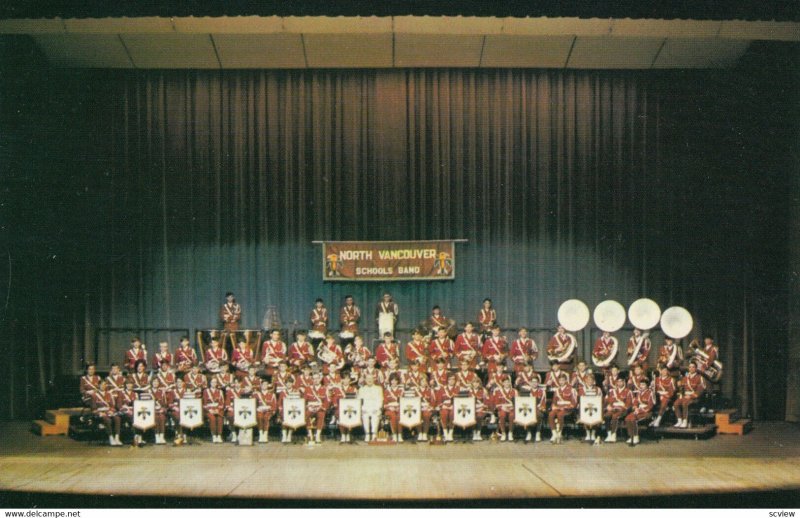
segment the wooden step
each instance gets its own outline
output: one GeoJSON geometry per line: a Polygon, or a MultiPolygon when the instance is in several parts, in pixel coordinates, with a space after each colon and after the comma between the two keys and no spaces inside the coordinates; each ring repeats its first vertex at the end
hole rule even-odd
{"type": "Polygon", "coordinates": [[[724,409],[716,411],[715,416],[715,422],[718,426],[730,424],[738,419],[738,409],[724,409]]]}
{"type": "Polygon", "coordinates": [[[56,425],[62,427],[68,427],[69,425],[70,414],[63,412],[60,410],[47,410],[45,415],[45,419],[48,423],[56,425]]]}
{"type": "Polygon", "coordinates": [[[752,428],[752,420],[748,419],[739,419],[739,420],[723,425],[719,426],[718,433],[723,434],[728,434],[743,435],[749,432],[752,428]]]}
{"type": "Polygon", "coordinates": [[[66,435],[68,431],[68,423],[66,426],[62,425],[52,424],[44,420],[35,420],[32,424],[32,430],[36,433],[42,436],[59,435],[66,435]]]}

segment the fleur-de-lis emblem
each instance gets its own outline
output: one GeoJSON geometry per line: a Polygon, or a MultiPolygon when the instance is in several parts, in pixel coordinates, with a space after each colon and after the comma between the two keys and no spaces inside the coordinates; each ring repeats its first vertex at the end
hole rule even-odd
{"type": "Polygon", "coordinates": [[[527,403],[522,403],[520,407],[520,413],[523,417],[527,417],[528,415],[532,413],[532,407],[527,403]]]}
{"type": "Polygon", "coordinates": [[[598,411],[597,407],[593,404],[592,403],[588,403],[585,407],[585,411],[588,416],[592,416],[598,411]]]}
{"type": "Polygon", "coordinates": [[[140,408],[139,413],[138,411],[137,416],[141,419],[145,419],[150,416],[151,412],[146,408],[140,408]]]}
{"type": "Polygon", "coordinates": [[[194,407],[189,407],[184,410],[183,415],[190,419],[194,418],[195,415],[198,414],[198,410],[194,407]]]}
{"type": "Polygon", "coordinates": [[[352,407],[347,407],[343,412],[345,416],[351,419],[356,415],[356,410],[352,407]]]}
{"type": "Polygon", "coordinates": [[[471,408],[467,405],[466,404],[462,404],[459,408],[458,413],[460,415],[464,418],[471,414],[472,414],[471,408]]]}
{"type": "Polygon", "coordinates": [[[249,408],[241,408],[239,412],[239,416],[244,419],[245,419],[249,418],[252,413],[249,408]]]}
{"type": "Polygon", "coordinates": [[[292,405],[294,406],[291,406],[288,412],[289,417],[293,419],[298,417],[301,413],[299,407],[292,405]]]}
{"type": "Polygon", "coordinates": [[[418,412],[416,407],[412,405],[408,404],[410,405],[406,405],[403,411],[403,414],[409,417],[409,418],[413,416],[418,412]]]}

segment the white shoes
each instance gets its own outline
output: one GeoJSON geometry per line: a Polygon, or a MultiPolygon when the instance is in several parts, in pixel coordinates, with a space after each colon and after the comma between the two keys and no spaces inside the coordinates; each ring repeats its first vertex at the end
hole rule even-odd
{"type": "Polygon", "coordinates": [[[157,445],[161,445],[166,444],[166,442],[163,434],[155,434],[155,444],[157,445]]]}
{"type": "Polygon", "coordinates": [[[629,438],[626,442],[626,444],[633,444],[633,439],[634,438],[630,437],[629,438]]]}
{"type": "Polygon", "coordinates": [[[609,432],[608,437],[607,437],[605,442],[610,443],[616,443],[616,433],[609,432]]]}
{"type": "Polygon", "coordinates": [[[428,439],[427,434],[423,432],[420,432],[418,439],[418,441],[426,442],[428,439]]]}
{"type": "Polygon", "coordinates": [[[230,442],[232,443],[236,443],[237,441],[237,435],[235,432],[231,431],[229,437],[230,442]]]}
{"type": "Polygon", "coordinates": [[[590,429],[589,431],[587,428],[586,433],[585,441],[587,441],[587,442],[592,440],[591,435],[590,429]]]}
{"type": "Polygon", "coordinates": [[[261,430],[259,432],[259,437],[258,442],[260,443],[264,443],[268,442],[267,435],[267,434],[265,431],[261,430]]]}
{"type": "Polygon", "coordinates": [[[507,439],[509,442],[513,442],[514,441],[513,436],[513,434],[510,430],[507,434],[507,439]]]}
{"type": "Polygon", "coordinates": [[[640,443],[640,439],[638,435],[637,435],[633,437],[633,441],[632,444],[635,445],[639,444],[640,443]]]}
{"type": "Polygon", "coordinates": [[[506,434],[502,432],[500,432],[499,442],[505,442],[506,440],[506,434]]]}
{"type": "Polygon", "coordinates": [[[113,436],[111,435],[108,436],[110,446],[117,446],[117,444],[113,436]]]}
{"type": "Polygon", "coordinates": [[[535,435],[535,442],[541,442],[541,433],[537,431],[535,435]]]}
{"type": "Polygon", "coordinates": [[[481,433],[480,430],[477,429],[473,431],[473,441],[482,441],[481,433]]]}
{"type": "Polygon", "coordinates": [[[662,417],[663,416],[659,415],[652,421],[651,426],[655,427],[659,427],[661,422],[662,417]]]}

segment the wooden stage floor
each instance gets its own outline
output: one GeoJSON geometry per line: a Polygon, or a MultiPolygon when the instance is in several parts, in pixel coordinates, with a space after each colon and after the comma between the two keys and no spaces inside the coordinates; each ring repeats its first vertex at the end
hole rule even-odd
{"type": "MultiPolygon", "coordinates": [[[[388,446],[344,445],[331,441],[315,446],[273,443],[242,447],[206,443],[182,446],[156,446],[112,448],[61,437],[40,438],[28,431],[28,423],[4,422],[0,424],[0,492],[7,495],[18,493],[74,495],[148,495],[152,497],[232,498],[303,501],[310,499],[380,502],[428,500],[449,501],[484,499],[491,501],[541,499],[558,502],[576,498],[687,495],[728,495],[735,500],[714,500],[716,507],[739,507],[735,496],[755,492],[800,493],[800,425],[780,422],[760,423],[746,436],[717,436],[709,440],[671,439],[644,442],[634,449],[623,443],[592,446],[573,438],[561,445],[510,443],[449,444],[442,446],[406,443],[388,446]]],[[[673,498],[676,508],[686,505],[680,496],[673,498]]]]}

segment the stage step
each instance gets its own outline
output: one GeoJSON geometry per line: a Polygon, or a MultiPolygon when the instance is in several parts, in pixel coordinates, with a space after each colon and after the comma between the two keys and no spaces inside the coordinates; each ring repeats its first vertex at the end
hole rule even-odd
{"type": "Polygon", "coordinates": [[[726,425],[730,424],[734,422],[738,419],[738,409],[724,409],[716,411],[715,419],[715,423],[719,426],[726,425]]]}
{"type": "Polygon", "coordinates": [[[45,419],[32,421],[32,430],[36,433],[42,436],[57,435],[67,435],[69,428],[71,415],[80,415],[81,408],[61,408],[63,409],[47,410],[45,413],[45,419]]]}
{"type": "Polygon", "coordinates": [[[753,425],[752,420],[748,419],[739,419],[739,420],[723,425],[718,426],[718,433],[723,434],[728,434],[743,435],[747,433],[751,430],[753,425]]]}
{"type": "Polygon", "coordinates": [[[654,433],[658,436],[663,437],[690,437],[696,439],[709,439],[716,434],[718,427],[712,423],[700,426],[694,426],[691,428],[686,428],[664,427],[653,428],[654,433]]]}

